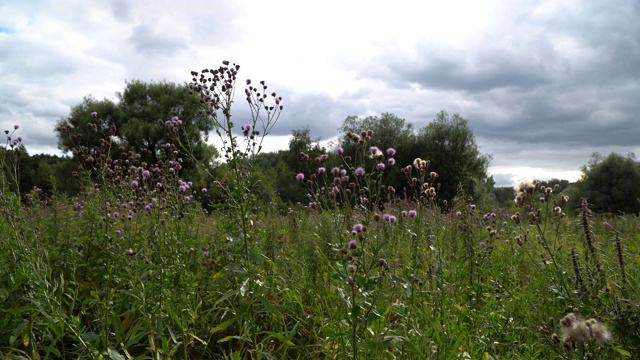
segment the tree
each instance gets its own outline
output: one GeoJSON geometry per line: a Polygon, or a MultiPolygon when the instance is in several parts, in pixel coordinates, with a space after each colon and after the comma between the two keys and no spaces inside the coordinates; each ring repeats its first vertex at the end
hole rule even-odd
{"type": "Polygon", "coordinates": [[[612,153],[605,158],[598,153],[594,153],[588,164],[582,167],[582,178],[578,183],[579,193],[591,203],[597,211],[609,212],[636,213],[640,210],[640,170],[640,164],[632,153],[626,156],[612,153]]]}
{"type": "MultiPolygon", "coordinates": [[[[385,171],[385,185],[392,186],[398,191],[406,185],[406,176],[400,172],[400,166],[411,164],[417,156],[415,152],[415,135],[413,125],[405,120],[391,113],[383,113],[379,116],[369,116],[365,117],[349,116],[344,120],[342,125],[339,129],[340,133],[340,146],[344,149],[344,153],[349,155],[354,156],[356,152],[356,144],[348,137],[348,133],[360,134],[368,130],[372,131],[371,141],[367,146],[375,146],[384,152],[389,148],[393,148],[397,151],[394,157],[397,165],[387,167],[385,171]]],[[[368,149],[359,149],[365,155],[369,155],[368,149]]],[[[366,159],[368,156],[362,156],[366,159]]]]}
{"type": "Polygon", "coordinates": [[[456,113],[450,117],[445,111],[441,111],[433,121],[419,131],[416,143],[417,149],[423,158],[430,161],[430,169],[439,175],[437,182],[438,186],[438,198],[449,201],[453,199],[458,191],[459,184],[463,187],[466,193],[475,197],[480,194],[479,184],[486,182],[488,166],[492,157],[488,155],[481,154],[477,145],[472,131],[468,126],[468,121],[456,113]]]}
{"type": "Polygon", "coordinates": [[[152,164],[157,162],[161,146],[166,143],[175,143],[183,153],[183,162],[183,170],[188,173],[193,173],[197,163],[210,163],[212,156],[217,156],[217,151],[206,144],[207,135],[213,128],[213,124],[206,113],[207,106],[191,95],[187,86],[167,82],[149,83],[136,80],[127,83],[123,93],[117,93],[117,103],[107,99],[99,100],[87,95],[80,104],[72,108],[69,116],[60,120],[55,128],[59,141],[59,148],[65,152],[81,146],[90,148],[98,146],[101,139],[112,139],[117,146],[113,148],[112,156],[118,156],[118,148],[134,151],[140,154],[142,161],[152,164]],[[173,120],[175,116],[180,120],[179,127],[173,120]]]}

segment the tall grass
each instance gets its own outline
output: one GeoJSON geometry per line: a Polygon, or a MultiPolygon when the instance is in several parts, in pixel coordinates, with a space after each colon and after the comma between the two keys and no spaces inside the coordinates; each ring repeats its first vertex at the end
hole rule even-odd
{"type": "MultiPolygon", "coordinates": [[[[344,358],[344,359],[587,359],[635,358],[640,355],[639,223],[635,215],[603,219],[591,212],[585,200],[574,219],[564,215],[565,197],[534,182],[522,185],[512,209],[481,209],[460,189],[453,205],[439,202],[434,182],[438,175],[429,170],[428,160],[417,159],[413,164],[395,164],[395,150],[375,148],[375,133],[350,134],[356,144],[356,154],[346,154],[340,148],[337,155],[343,164],[328,169],[327,157],[308,159],[311,171],[292,178],[309,191],[309,204],[294,206],[282,215],[274,205],[260,203],[254,192],[260,187],[252,174],[259,143],[277,119],[282,101],[279,96],[264,97],[264,83],[254,89],[249,81],[246,95],[255,117],[238,131],[230,117],[238,68],[227,62],[203,78],[218,76],[218,82],[204,81],[199,72],[194,74],[193,90],[212,104],[212,119],[223,142],[231,177],[217,180],[215,189],[196,189],[180,176],[180,156],[190,156],[185,144],[166,144],[158,164],[140,163],[136,154],[130,153],[126,159],[111,159],[108,150],[112,146],[107,138],[100,148],[77,150],[85,170],[76,180],[83,183],[83,194],[71,200],[54,194],[47,198],[37,188],[27,195],[3,185],[0,207],[0,352],[7,359],[250,359],[344,358]],[[383,184],[388,166],[401,166],[407,178],[409,192],[398,194],[383,184]],[[208,215],[195,201],[205,190],[224,193],[228,200],[208,215]]],[[[11,183],[16,162],[10,161],[12,147],[4,147],[2,185],[11,183]]],[[[180,130],[178,118],[167,124],[180,130]]]]}

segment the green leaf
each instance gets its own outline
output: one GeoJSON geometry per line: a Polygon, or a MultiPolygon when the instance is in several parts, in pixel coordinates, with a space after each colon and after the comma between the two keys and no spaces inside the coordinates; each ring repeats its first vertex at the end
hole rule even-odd
{"type": "Polygon", "coordinates": [[[213,334],[215,333],[226,329],[231,325],[237,320],[237,316],[236,316],[220,324],[211,330],[211,334],[213,334]]]}
{"type": "Polygon", "coordinates": [[[614,347],[615,350],[621,355],[626,357],[630,357],[631,355],[632,354],[628,351],[619,347],[614,347]]]}

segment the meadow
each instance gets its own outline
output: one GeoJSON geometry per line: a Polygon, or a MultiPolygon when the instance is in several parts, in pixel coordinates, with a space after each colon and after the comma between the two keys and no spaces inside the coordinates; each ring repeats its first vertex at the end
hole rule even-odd
{"type": "MultiPolygon", "coordinates": [[[[0,353],[3,359],[585,359],[632,359],[640,357],[640,253],[640,222],[635,214],[603,216],[592,212],[586,199],[578,209],[564,209],[568,197],[534,181],[521,184],[513,205],[507,208],[480,208],[462,188],[452,203],[439,201],[436,180],[440,175],[430,171],[428,160],[417,159],[411,164],[395,164],[395,149],[377,149],[373,133],[352,134],[358,144],[355,155],[337,150],[342,166],[326,167],[328,156],[308,159],[309,171],[290,179],[308,190],[308,204],[287,204],[263,201],[256,195],[261,185],[252,174],[254,154],[259,151],[259,139],[277,119],[278,106],[268,106],[247,94],[254,118],[237,133],[229,115],[233,97],[226,87],[218,90],[216,128],[223,139],[228,178],[214,180],[214,188],[199,188],[179,175],[185,147],[178,143],[166,143],[157,164],[144,164],[134,152],[121,159],[112,158],[108,139],[98,148],[77,148],[84,165],[75,178],[56,180],[82,182],[82,195],[71,198],[34,189],[29,193],[12,192],[9,185],[17,170],[9,166],[10,146],[3,153],[4,176],[0,196],[0,353]],[[386,167],[401,167],[409,188],[401,194],[383,184],[386,167]],[[221,201],[204,208],[198,199],[213,192],[221,201]]],[[[165,125],[179,129],[178,118],[165,125]]]]}

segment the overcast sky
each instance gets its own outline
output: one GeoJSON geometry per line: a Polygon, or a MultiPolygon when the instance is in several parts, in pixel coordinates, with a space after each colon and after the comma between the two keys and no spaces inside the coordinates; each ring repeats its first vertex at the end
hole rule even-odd
{"type": "Polygon", "coordinates": [[[482,152],[493,156],[490,170],[499,185],[511,185],[522,177],[578,179],[580,169],[594,152],[640,153],[640,1],[527,1],[425,1],[274,0],[196,1],[0,1],[0,130],[21,124],[20,133],[29,152],[60,154],[52,126],[87,94],[115,99],[115,93],[124,89],[126,80],[190,82],[190,71],[218,66],[224,59],[241,65],[240,78],[265,79],[271,88],[284,97],[285,110],[275,128],[268,149],[286,148],[290,131],[309,125],[313,137],[331,140],[342,122],[349,115],[377,115],[390,111],[421,129],[441,110],[467,118],[482,152]]]}

